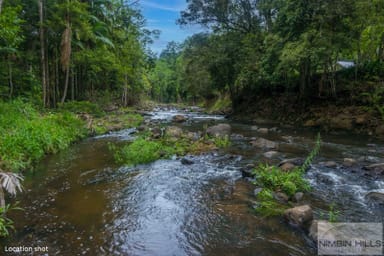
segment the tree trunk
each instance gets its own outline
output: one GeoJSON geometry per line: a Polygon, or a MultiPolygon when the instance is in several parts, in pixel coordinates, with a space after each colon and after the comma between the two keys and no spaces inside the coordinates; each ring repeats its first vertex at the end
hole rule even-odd
{"type": "Polygon", "coordinates": [[[9,73],[9,83],[10,89],[9,94],[9,98],[12,99],[13,95],[14,88],[13,83],[13,78],[12,65],[9,59],[8,63],[9,73]]]}
{"type": "Polygon", "coordinates": [[[128,104],[128,78],[127,74],[125,74],[124,79],[124,84],[123,99],[123,105],[125,108],[128,104]]]}
{"type": "Polygon", "coordinates": [[[41,57],[40,62],[41,60],[42,81],[43,99],[43,103],[44,107],[46,107],[47,91],[46,74],[47,70],[46,69],[45,44],[45,40],[43,23],[44,19],[43,6],[43,0],[39,0],[38,4],[39,6],[40,29],[40,51],[41,57]]]}
{"type": "Polygon", "coordinates": [[[66,72],[65,82],[63,95],[61,101],[62,105],[64,103],[67,95],[68,90],[69,78],[70,69],[68,68],[67,67],[66,72]]]}

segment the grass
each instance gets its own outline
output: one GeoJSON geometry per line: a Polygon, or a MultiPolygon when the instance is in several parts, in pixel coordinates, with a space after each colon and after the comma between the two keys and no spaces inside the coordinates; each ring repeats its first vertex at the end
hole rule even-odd
{"type": "Polygon", "coordinates": [[[174,138],[166,136],[158,139],[154,139],[147,133],[143,133],[139,138],[127,145],[119,149],[112,144],[111,143],[110,148],[114,153],[115,160],[119,163],[130,165],[144,164],[152,162],[156,160],[169,158],[174,155],[181,156],[188,154],[199,154],[221,148],[229,147],[230,143],[228,136],[221,138],[217,138],[203,137],[197,140],[191,140],[185,133],[179,138],[174,138]]]}
{"type": "Polygon", "coordinates": [[[0,131],[2,135],[0,138],[0,168],[6,170],[15,172],[31,168],[39,160],[46,154],[55,153],[67,147],[73,142],[85,136],[87,132],[84,126],[84,122],[79,119],[73,114],[69,112],[48,113],[44,115],[40,114],[38,110],[31,105],[18,100],[8,103],[0,102],[0,131]]]}
{"type": "Polygon", "coordinates": [[[139,126],[142,122],[143,121],[143,117],[141,115],[137,114],[131,113],[129,111],[125,111],[122,113],[111,113],[102,117],[98,118],[95,119],[93,123],[92,129],[94,129],[95,134],[99,135],[107,133],[108,131],[112,131],[130,128],[139,126]]]}
{"type": "Polygon", "coordinates": [[[117,151],[111,144],[110,148],[115,151],[114,155],[116,160],[120,163],[124,163],[128,165],[133,165],[149,163],[161,158],[171,156],[175,152],[173,148],[169,147],[158,141],[149,141],[144,138],[138,138],[137,140],[117,151]]]}

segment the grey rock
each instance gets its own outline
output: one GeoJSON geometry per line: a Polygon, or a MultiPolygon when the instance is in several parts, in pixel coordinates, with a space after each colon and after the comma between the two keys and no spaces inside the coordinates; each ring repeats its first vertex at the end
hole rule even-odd
{"type": "Polygon", "coordinates": [[[297,166],[292,163],[288,162],[285,163],[279,166],[282,171],[287,172],[288,172],[296,168],[297,166]]]}
{"type": "Polygon", "coordinates": [[[269,132],[268,128],[260,128],[256,131],[263,134],[267,134],[269,132]]]}
{"type": "Polygon", "coordinates": [[[194,164],[194,161],[190,160],[186,158],[182,158],[181,161],[182,164],[185,165],[190,165],[194,164]]]}
{"type": "Polygon", "coordinates": [[[299,202],[302,201],[303,197],[304,197],[304,193],[302,192],[299,192],[295,193],[295,194],[293,198],[295,202],[299,202]]]}
{"type": "Polygon", "coordinates": [[[344,158],[343,161],[343,165],[347,167],[351,167],[357,164],[357,160],[350,158],[344,158]]]}
{"type": "Polygon", "coordinates": [[[254,193],[253,191],[254,196],[258,196],[258,194],[264,189],[260,188],[258,188],[254,189],[254,193]]]}
{"type": "Polygon", "coordinates": [[[275,192],[274,191],[273,196],[277,201],[284,203],[287,203],[289,199],[289,198],[285,193],[281,192],[275,192]]]}
{"type": "Polygon", "coordinates": [[[174,126],[170,126],[166,128],[165,134],[170,137],[175,138],[180,138],[183,134],[183,130],[181,128],[174,126]]]}
{"type": "Polygon", "coordinates": [[[181,115],[175,115],[172,119],[173,122],[176,122],[181,123],[186,121],[187,119],[185,116],[181,115]]]}
{"type": "Polygon", "coordinates": [[[208,135],[216,137],[229,136],[231,133],[231,126],[228,124],[217,124],[219,125],[212,126],[208,128],[206,132],[207,132],[208,135]]]}
{"type": "Polygon", "coordinates": [[[284,212],[284,216],[287,221],[291,224],[296,225],[294,226],[304,227],[313,220],[313,212],[310,206],[308,205],[302,205],[304,206],[299,206],[292,208],[288,209],[284,212]]]}
{"type": "Polygon", "coordinates": [[[275,142],[262,138],[257,138],[257,139],[250,142],[251,145],[255,147],[261,148],[272,149],[276,149],[278,146],[279,145],[275,142]]]}
{"type": "Polygon", "coordinates": [[[327,161],[325,162],[324,162],[319,163],[325,167],[332,168],[333,168],[337,167],[337,163],[334,161],[327,161]]]}
{"type": "Polygon", "coordinates": [[[278,155],[280,153],[276,151],[269,151],[264,153],[263,152],[263,156],[267,158],[272,158],[278,155]]]}

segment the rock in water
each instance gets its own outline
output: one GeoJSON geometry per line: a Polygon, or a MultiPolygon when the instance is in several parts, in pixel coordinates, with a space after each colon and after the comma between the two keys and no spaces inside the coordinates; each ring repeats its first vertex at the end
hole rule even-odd
{"type": "Polygon", "coordinates": [[[191,165],[195,163],[193,161],[186,158],[182,158],[181,161],[182,164],[185,165],[191,165]]]}
{"type": "Polygon", "coordinates": [[[287,221],[291,224],[301,227],[305,227],[309,222],[313,220],[313,213],[311,207],[308,205],[302,205],[304,206],[299,206],[292,208],[288,209],[284,212],[284,216],[287,221]]]}
{"type": "Polygon", "coordinates": [[[365,198],[371,201],[377,202],[383,204],[384,204],[384,191],[370,191],[372,192],[368,192],[365,196],[365,198]]]}
{"type": "Polygon", "coordinates": [[[363,167],[363,169],[371,171],[383,171],[384,169],[384,163],[375,163],[377,164],[373,164],[363,167]]]}
{"type": "Polygon", "coordinates": [[[267,134],[269,132],[268,128],[260,128],[256,131],[263,134],[267,134]]]}
{"type": "Polygon", "coordinates": [[[208,135],[216,137],[229,136],[231,133],[231,126],[228,124],[217,124],[219,125],[212,126],[208,128],[206,132],[207,132],[208,135]]]}
{"type": "Polygon", "coordinates": [[[302,192],[299,192],[295,193],[295,194],[293,198],[295,202],[299,202],[303,199],[304,195],[304,193],[302,192]]]}
{"type": "Polygon", "coordinates": [[[267,158],[272,158],[279,154],[277,151],[269,151],[267,152],[266,152],[262,155],[267,158]]]}
{"type": "Polygon", "coordinates": [[[277,148],[278,144],[272,141],[262,138],[257,138],[257,139],[250,142],[252,146],[256,147],[269,149],[273,149],[277,148]]]}
{"type": "Polygon", "coordinates": [[[181,115],[175,115],[172,120],[174,122],[176,122],[181,123],[186,121],[187,119],[185,116],[181,115]]]}
{"type": "Polygon", "coordinates": [[[293,164],[289,162],[288,162],[284,163],[284,164],[280,166],[280,169],[285,172],[288,172],[296,168],[296,165],[293,164]]]}
{"type": "Polygon", "coordinates": [[[355,159],[349,158],[344,158],[343,161],[343,165],[347,167],[352,167],[352,166],[357,164],[357,161],[355,159]]]}
{"type": "Polygon", "coordinates": [[[180,138],[182,136],[183,132],[184,131],[180,128],[175,126],[170,126],[166,128],[165,134],[170,137],[175,138],[180,138]]]}

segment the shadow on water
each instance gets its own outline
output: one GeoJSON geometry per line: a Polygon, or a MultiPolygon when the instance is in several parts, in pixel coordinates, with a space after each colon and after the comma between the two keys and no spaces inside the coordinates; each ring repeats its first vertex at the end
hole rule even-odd
{"type": "MultiPolygon", "coordinates": [[[[12,237],[2,242],[2,246],[49,246],[49,255],[316,255],[313,244],[304,233],[289,226],[279,218],[262,218],[254,214],[252,207],[254,185],[241,178],[240,168],[249,163],[268,160],[262,156],[263,151],[250,147],[251,138],[261,136],[279,143],[279,153],[276,158],[268,161],[276,162],[289,157],[305,156],[313,145],[314,132],[279,128],[274,132],[261,135],[246,124],[232,122],[233,132],[239,135],[234,137],[232,146],[225,151],[208,153],[200,156],[188,156],[193,165],[182,165],[179,159],[163,160],[130,168],[116,165],[108,148],[108,142],[124,143],[134,138],[131,129],[86,140],[56,155],[49,156],[40,164],[35,173],[29,175],[25,184],[26,192],[19,196],[20,206],[26,210],[12,214],[17,231],[12,237]]],[[[368,191],[384,188],[382,180],[355,172],[339,164],[334,168],[327,168],[315,163],[306,175],[314,189],[304,200],[313,206],[317,217],[326,214],[330,203],[335,202],[341,211],[340,219],[347,221],[383,221],[383,207],[366,203],[364,196],[368,191]]],[[[367,145],[368,143],[357,143],[358,137],[325,136],[319,161],[334,160],[339,162],[345,157],[362,158],[367,162],[382,160],[383,145],[367,145]]],[[[209,124],[228,121],[219,116],[200,115],[192,112],[187,114],[190,121],[182,125],[186,129],[196,131],[209,124]]],[[[181,111],[158,111],[152,113],[152,119],[166,122],[181,111]]]]}

